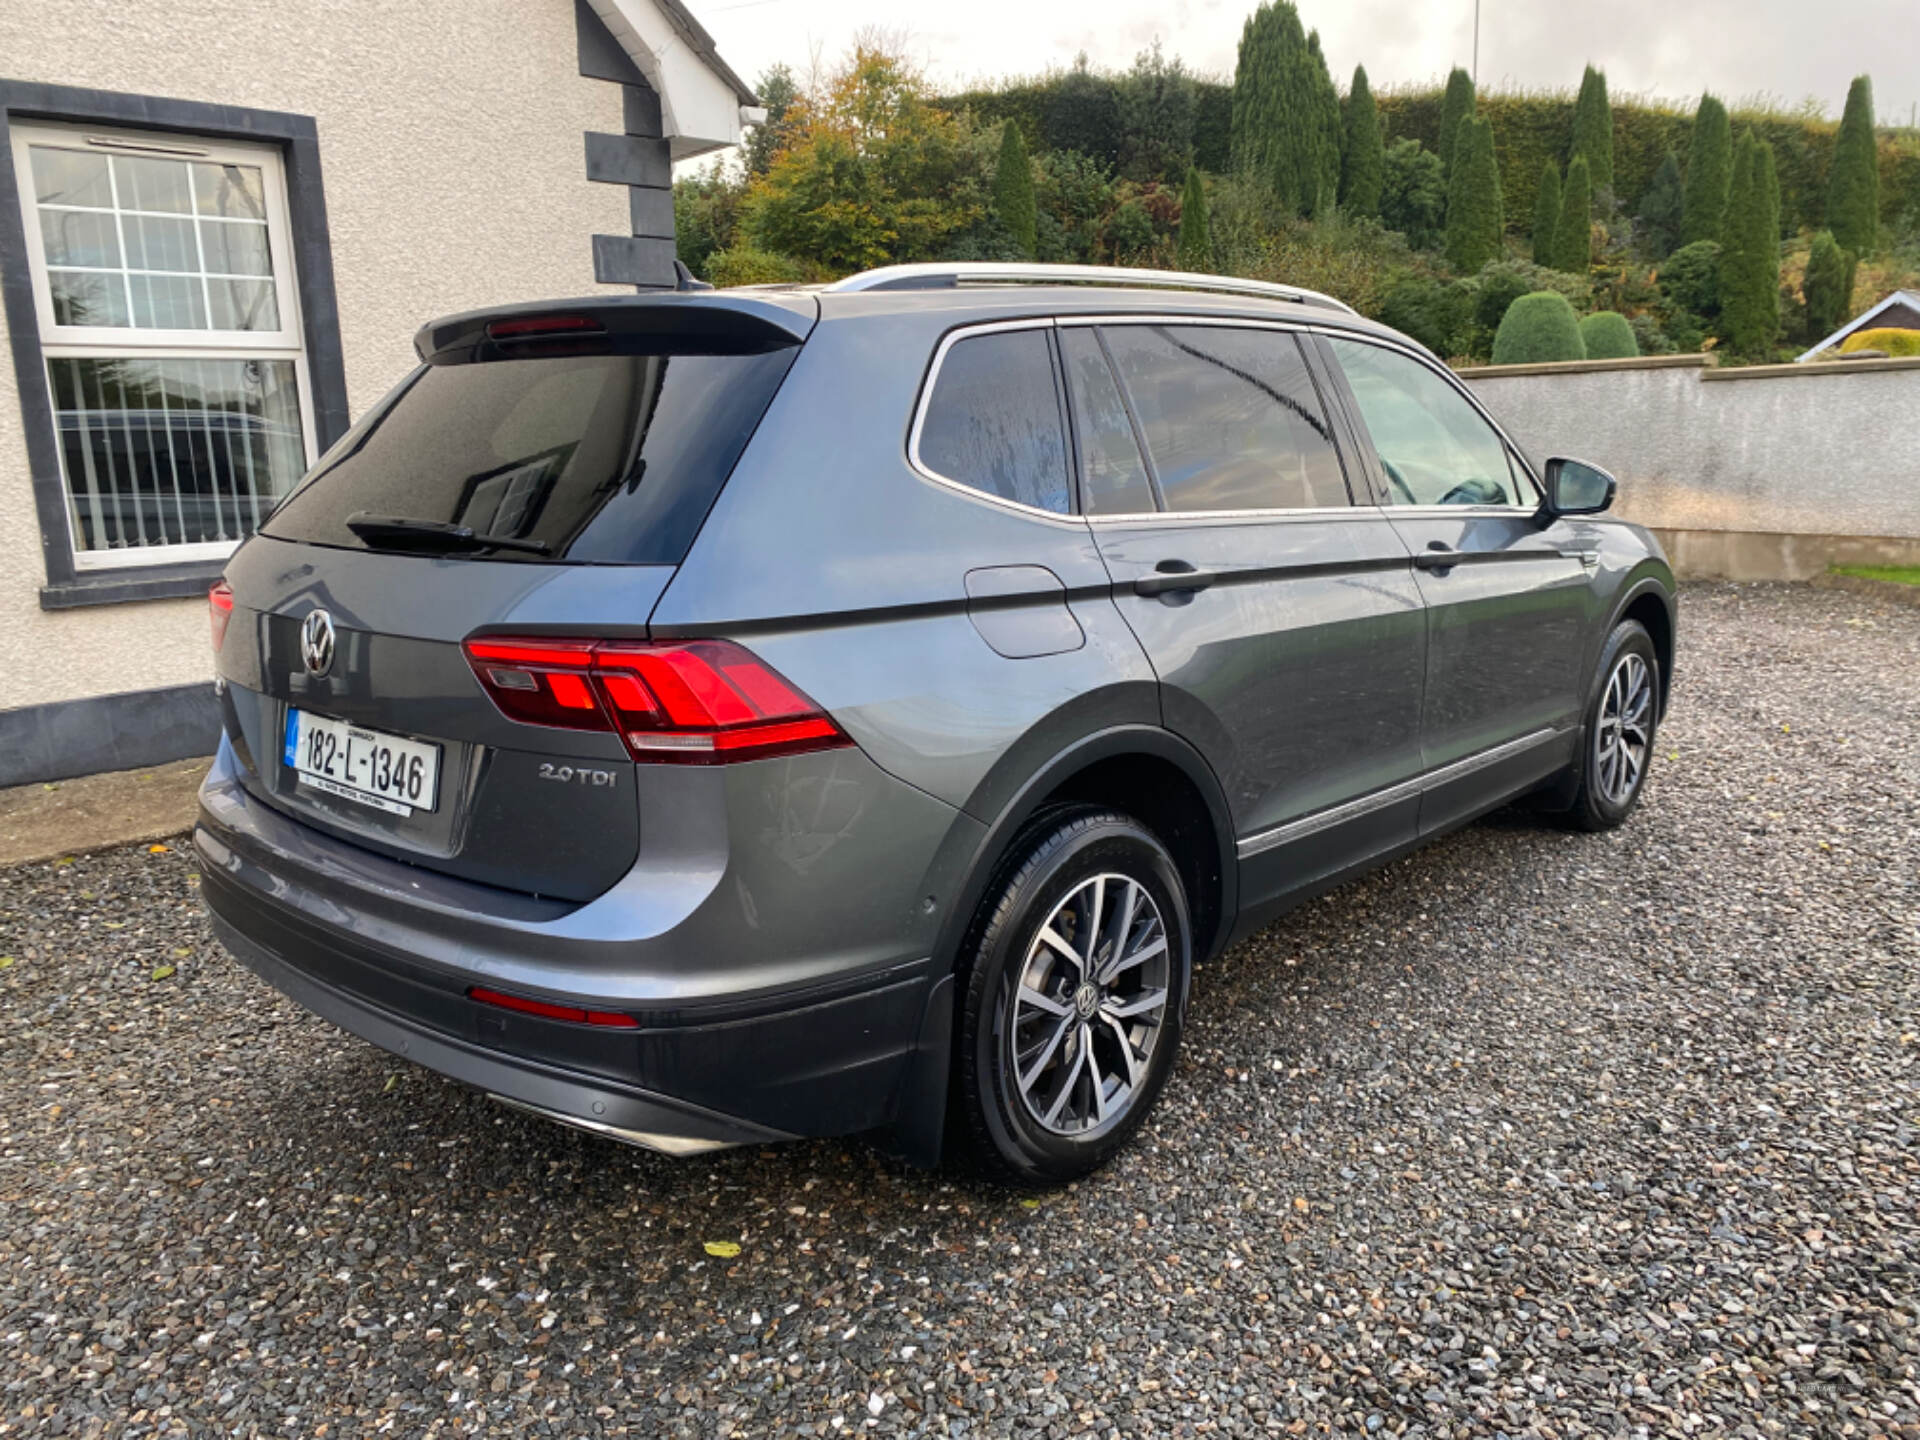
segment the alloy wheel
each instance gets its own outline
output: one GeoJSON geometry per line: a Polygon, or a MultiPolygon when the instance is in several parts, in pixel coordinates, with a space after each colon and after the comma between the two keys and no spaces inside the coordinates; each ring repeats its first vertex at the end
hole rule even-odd
{"type": "Polygon", "coordinates": [[[1107,871],[1081,882],[1056,906],[1034,936],[1014,984],[1007,1058],[1015,1087],[1029,1116],[1047,1132],[1077,1138],[1111,1127],[1129,1112],[1145,1078],[1167,1010],[1170,963],[1167,932],[1158,906],[1144,885],[1125,875],[1107,871]]]}
{"type": "Polygon", "coordinates": [[[1632,798],[1644,774],[1652,741],[1653,671],[1640,654],[1624,653],[1608,678],[1601,705],[1596,742],[1596,783],[1603,796],[1614,806],[1623,806],[1632,798]]]}

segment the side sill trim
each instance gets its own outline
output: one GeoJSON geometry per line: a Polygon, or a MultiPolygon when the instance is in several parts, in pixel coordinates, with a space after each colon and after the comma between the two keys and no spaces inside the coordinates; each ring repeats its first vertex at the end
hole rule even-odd
{"type": "Polygon", "coordinates": [[[1236,841],[1237,858],[1243,860],[1369,814],[1406,799],[1414,797],[1541,746],[1569,733],[1549,726],[1337,806],[1331,807],[1236,841]]]}

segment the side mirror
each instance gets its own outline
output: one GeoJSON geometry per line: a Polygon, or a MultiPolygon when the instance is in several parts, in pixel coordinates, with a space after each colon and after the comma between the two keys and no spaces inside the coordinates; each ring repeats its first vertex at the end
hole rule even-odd
{"type": "Polygon", "coordinates": [[[1547,520],[1567,515],[1595,514],[1609,510],[1617,491],[1617,482],[1611,474],[1588,463],[1565,457],[1552,457],[1546,463],[1544,474],[1545,496],[1542,509],[1547,520]]]}

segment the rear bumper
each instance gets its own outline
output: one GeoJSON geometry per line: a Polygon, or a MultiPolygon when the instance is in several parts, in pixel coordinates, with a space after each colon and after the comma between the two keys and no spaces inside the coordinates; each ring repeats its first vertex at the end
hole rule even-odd
{"type": "MultiPolygon", "coordinates": [[[[837,969],[810,955],[802,963],[700,964],[696,934],[635,930],[623,943],[619,894],[579,907],[454,882],[330,839],[248,795],[224,753],[209,778],[194,839],[217,937],[242,963],[304,1007],[380,1047],[547,1117],[673,1153],[798,1137],[851,1133],[888,1126],[919,1041],[928,993],[929,965],[857,951],[837,969]],[[594,1026],[506,1010],[469,999],[471,985],[631,1015],[636,1027],[594,1026]]],[[[683,898],[668,908],[700,910],[683,898]]]]}

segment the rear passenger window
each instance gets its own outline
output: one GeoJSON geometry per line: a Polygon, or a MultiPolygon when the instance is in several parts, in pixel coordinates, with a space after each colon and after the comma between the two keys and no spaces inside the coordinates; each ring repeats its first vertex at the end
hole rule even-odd
{"type": "Polygon", "coordinates": [[[1063,423],[1047,329],[1034,328],[977,335],[959,340],[945,354],[922,419],[917,448],[918,463],[936,475],[995,497],[1062,514],[1071,512],[1069,474],[1063,423]]]}
{"type": "Polygon", "coordinates": [[[1158,508],[1132,427],[1096,333],[1087,327],[1067,327],[1058,332],[1080,446],[1081,496],[1088,513],[1109,515],[1151,512],[1158,508]]]}
{"type": "Polygon", "coordinates": [[[1115,325],[1103,330],[1121,381],[1144,436],[1148,457],[1168,510],[1184,512],[1347,506],[1350,502],[1339,457],[1300,348],[1291,333],[1254,328],[1175,325],[1155,326],[1115,325]]]}

